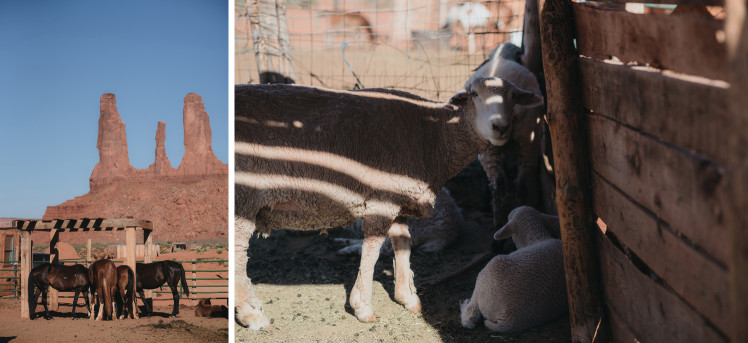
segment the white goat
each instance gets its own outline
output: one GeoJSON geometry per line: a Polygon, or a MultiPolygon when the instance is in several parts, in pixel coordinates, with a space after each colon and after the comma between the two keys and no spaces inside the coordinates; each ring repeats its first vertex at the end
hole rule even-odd
{"type": "Polygon", "coordinates": [[[567,313],[568,309],[561,240],[553,238],[551,233],[558,224],[558,217],[543,214],[528,205],[514,209],[509,215],[509,222],[493,236],[497,240],[511,237],[517,246],[517,250],[508,255],[499,255],[493,258],[479,274],[472,297],[460,302],[460,321],[464,327],[473,329],[482,317],[485,325],[490,330],[508,333],[523,331],[546,323],[567,313]]]}
{"type": "MultiPolygon", "coordinates": [[[[487,175],[493,198],[492,203],[496,228],[503,225],[511,209],[523,205],[540,206],[539,164],[541,159],[540,138],[542,128],[543,102],[525,106],[515,106],[514,116],[503,116],[504,111],[498,111],[494,123],[499,126],[499,130],[508,132],[501,141],[492,142],[493,146],[480,154],[479,158],[487,175]],[[515,168],[517,176],[513,176],[515,168]]],[[[541,96],[541,91],[535,75],[519,63],[523,53],[520,48],[511,43],[502,43],[494,49],[487,61],[480,65],[466,83],[466,87],[478,78],[491,77],[499,77],[510,82],[516,87],[541,96]]],[[[508,104],[513,105],[510,99],[508,104]]]]}
{"type": "MultiPolygon", "coordinates": [[[[412,242],[412,248],[422,252],[437,252],[442,250],[458,238],[464,228],[464,220],[454,200],[446,188],[442,188],[436,198],[432,217],[418,218],[408,217],[407,222],[412,242]]],[[[345,247],[337,251],[337,255],[361,255],[363,239],[335,238],[332,240],[337,244],[345,247]]],[[[389,238],[382,244],[381,253],[391,256],[395,254],[389,238]]],[[[362,231],[364,220],[359,220],[348,226],[349,230],[362,231]]]]}
{"type": "Polygon", "coordinates": [[[509,102],[526,105],[543,101],[535,95],[515,88],[498,78],[478,78],[463,91],[453,96],[449,103],[432,102],[404,92],[382,90],[353,92],[288,85],[238,85],[235,89],[235,215],[236,319],[241,324],[256,329],[268,324],[246,272],[248,241],[255,231],[266,234],[273,229],[292,228],[305,230],[345,226],[361,218],[365,219],[363,248],[358,277],[348,298],[357,318],[364,322],[376,321],[371,302],[373,270],[382,244],[388,233],[395,249],[395,299],[413,311],[420,311],[421,305],[415,289],[409,263],[411,241],[405,216],[425,217],[431,215],[436,194],[449,178],[461,170],[493,141],[497,141],[505,133],[477,128],[490,125],[495,110],[512,111],[509,102]],[[493,101],[498,97],[508,99],[500,108],[493,101]]]}

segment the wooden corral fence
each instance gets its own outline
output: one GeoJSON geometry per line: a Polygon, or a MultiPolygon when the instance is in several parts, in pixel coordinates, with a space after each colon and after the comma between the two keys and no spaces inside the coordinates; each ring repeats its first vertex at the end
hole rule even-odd
{"type": "Polygon", "coordinates": [[[562,230],[573,341],[656,342],[748,342],[748,228],[746,211],[748,128],[748,30],[745,20],[746,4],[744,0],[659,0],[654,3],[678,5],[672,14],[637,14],[624,11],[624,1],[573,3],[567,0],[540,0],[540,12],[544,66],[548,98],[548,117],[556,160],[557,201],[562,230]],[[712,16],[727,4],[727,19],[712,16]]]}
{"type": "MultiPolygon", "coordinates": [[[[55,246],[58,241],[60,232],[88,232],[111,231],[124,231],[129,252],[125,264],[135,270],[135,264],[136,232],[143,231],[143,240],[146,246],[144,260],[147,263],[152,261],[152,256],[147,253],[151,251],[152,238],[151,233],[153,229],[153,225],[151,221],[139,219],[107,219],[99,218],[95,219],[64,219],[42,220],[14,220],[14,226],[20,231],[21,241],[21,251],[20,255],[21,267],[21,317],[29,319],[28,296],[28,278],[32,264],[31,231],[45,231],[50,232],[50,263],[60,263],[56,251],[55,246]]],[[[49,299],[50,310],[58,310],[57,292],[51,288],[49,299]]],[[[145,291],[146,298],[152,298],[152,291],[145,291]]]]}
{"type": "Polygon", "coordinates": [[[18,253],[20,250],[20,233],[9,225],[0,225],[0,297],[15,297],[20,296],[20,279],[18,253]]]}

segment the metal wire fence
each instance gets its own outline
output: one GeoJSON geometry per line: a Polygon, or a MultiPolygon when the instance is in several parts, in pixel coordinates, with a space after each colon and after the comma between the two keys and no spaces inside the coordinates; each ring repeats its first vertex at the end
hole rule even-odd
{"type": "MultiPolygon", "coordinates": [[[[388,0],[384,1],[362,0],[287,0],[286,19],[290,48],[287,52],[282,44],[265,39],[259,44],[254,44],[252,28],[262,30],[274,21],[265,18],[271,14],[256,9],[258,1],[237,1],[235,15],[235,79],[237,83],[258,83],[259,71],[265,67],[257,57],[259,52],[275,57],[290,56],[294,81],[300,84],[341,89],[383,87],[404,90],[435,100],[446,100],[459,90],[475,68],[484,61],[497,44],[511,40],[520,45],[525,1],[509,0],[462,2],[443,0],[388,0]]],[[[283,4],[283,0],[260,0],[261,5],[271,2],[283,4]]],[[[277,59],[269,58],[268,64],[274,64],[277,59]]]]}

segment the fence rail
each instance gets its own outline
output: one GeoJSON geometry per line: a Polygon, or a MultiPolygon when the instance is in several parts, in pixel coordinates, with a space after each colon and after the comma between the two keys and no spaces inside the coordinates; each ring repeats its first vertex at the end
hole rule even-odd
{"type": "MultiPolygon", "coordinates": [[[[191,277],[186,277],[188,284],[187,286],[190,290],[190,294],[225,294],[225,297],[218,296],[211,298],[222,299],[228,299],[228,289],[224,291],[198,291],[199,288],[228,288],[228,284],[229,277],[196,277],[197,273],[217,273],[228,272],[228,269],[210,269],[200,270],[195,268],[196,265],[202,263],[226,263],[230,260],[180,260],[175,262],[182,263],[186,273],[192,273],[191,277]],[[225,284],[208,285],[198,284],[198,281],[226,281],[225,284]],[[191,270],[184,266],[184,264],[192,264],[191,270]]],[[[5,281],[16,280],[15,282],[9,283],[0,283],[0,297],[15,299],[20,299],[20,261],[0,261],[0,265],[11,265],[11,268],[4,267],[0,272],[5,272],[13,275],[0,275],[0,281],[5,281]],[[4,287],[9,287],[6,289],[1,289],[4,287]]],[[[59,264],[90,264],[92,261],[81,259],[74,260],[70,259],[61,259],[59,264]]],[[[74,295],[59,295],[58,298],[66,298],[73,299],[74,295]]],[[[159,290],[152,293],[167,294],[172,294],[168,291],[159,290]]],[[[184,296],[183,288],[179,287],[180,298],[184,296]]],[[[46,263],[50,261],[32,261],[32,263],[46,263]]],[[[116,263],[124,263],[124,260],[111,260],[116,263]]],[[[191,297],[194,306],[197,300],[196,297],[191,297]]],[[[137,263],[142,263],[142,260],[138,260],[137,263]]],[[[73,293],[71,292],[59,292],[62,293],[73,293]]]]}

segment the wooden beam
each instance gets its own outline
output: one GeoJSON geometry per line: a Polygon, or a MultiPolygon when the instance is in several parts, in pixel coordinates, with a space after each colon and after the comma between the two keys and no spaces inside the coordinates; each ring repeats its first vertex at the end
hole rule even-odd
{"type": "MultiPolygon", "coordinates": [[[[131,227],[125,229],[126,239],[126,253],[125,264],[131,268],[133,272],[133,281],[136,286],[137,284],[136,263],[136,247],[137,243],[136,238],[136,228],[131,227]]],[[[137,313],[137,308],[135,298],[133,294],[133,308],[137,313]]],[[[126,304],[124,308],[129,308],[126,304]]]]}
{"type": "Polygon", "coordinates": [[[729,71],[729,80],[731,84],[728,101],[731,114],[732,130],[725,133],[729,137],[727,148],[731,153],[728,160],[729,179],[726,215],[730,248],[729,269],[730,302],[733,325],[731,336],[732,342],[748,342],[748,325],[745,325],[748,313],[748,277],[746,270],[748,263],[748,216],[744,213],[748,207],[748,137],[745,130],[748,126],[748,57],[748,22],[746,18],[747,6],[745,0],[726,0],[727,17],[725,24],[727,43],[727,62],[729,71]]]}
{"type": "Polygon", "coordinates": [[[602,282],[607,308],[621,319],[621,323],[615,326],[625,326],[640,342],[728,342],[723,334],[716,330],[696,311],[667,289],[639,271],[623,253],[613,245],[607,237],[600,237],[600,259],[603,266],[602,282]]]}
{"type": "Polygon", "coordinates": [[[724,37],[721,42],[719,38],[724,27],[723,22],[710,16],[691,15],[635,14],[620,10],[601,9],[593,7],[586,3],[574,3],[574,18],[578,32],[577,41],[580,55],[603,59],[615,56],[623,62],[636,62],[663,69],[720,80],[726,80],[728,75],[724,59],[725,53],[724,37]]]}
{"type": "Polygon", "coordinates": [[[32,266],[32,256],[31,237],[30,232],[23,231],[25,232],[21,232],[21,249],[20,253],[21,269],[21,318],[30,319],[29,304],[29,297],[34,295],[28,293],[28,279],[32,266]]]}
{"type": "Polygon", "coordinates": [[[599,281],[599,263],[594,238],[596,227],[591,208],[589,153],[586,149],[585,113],[583,109],[578,56],[574,46],[574,20],[570,0],[539,0],[541,37],[548,106],[547,116],[554,150],[556,185],[556,200],[562,232],[563,251],[572,335],[572,342],[608,342],[608,328],[604,316],[599,281]]]}
{"type": "Polygon", "coordinates": [[[24,231],[34,230],[35,231],[50,231],[57,228],[60,232],[74,231],[118,231],[128,227],[133,227],[153,230],[153,225],[151,221],[136,218],[132,219],[111,219],[97,218],[91,219],[85,218],[83,219],[64,219],[42,220],[18,220],[14,221],[14,226],[18,229],[24,231]]]}
{"type": "Polygon", "coordinates": [[[726,81],[717,81],[683,75],[651,68],[625,65],[608,61],[603,61],[587,58],[580,58],[580,69],[582,78],[585,107],[596,113],[602,114],[620,123],[656,137],[660,140],[688,149],[723,164],[730,152],[725,147],[725,133],[729,128],[729,113],[726,102],[729,85],[726,81]]]}
{"type": "MultiPolygon", "coordinates": [[[[153,239],[151,233],[152,233],[150,229],[143,229],[144,241],[144,263],[149,263],[153,262],[152,245],[153,239]]],[[[152,294],[153,294],[152,290],[144,290],[144,294],[147,299],[152,299],[152,294]]]]}
{"type": "MultiPolygon", "coordinates": [[[[59,233],[57,229],[50,230],[50,241],[49,245],[50,259],[50,263],[55,264],[59,264],[59,252],[56,245],[59,240],[59,233]]],[[[49,309],[53,311],[57,311],[59,307],[58,304],[58,292],[55,288],[51,287],[49,288],[48,297],[49,309]]]]}

